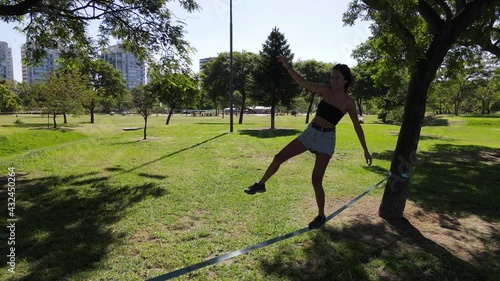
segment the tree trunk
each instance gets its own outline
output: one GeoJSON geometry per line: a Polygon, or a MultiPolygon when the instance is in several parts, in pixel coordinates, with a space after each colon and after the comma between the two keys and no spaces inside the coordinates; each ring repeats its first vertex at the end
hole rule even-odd
{"type": "Polygon", "coordinates": [[[271,130],[274,130],[275,128],[275,115],[276,107],[274,103],[273,103],[271,107],[271,130]]]}
{"type": "Polygon", "coordinates": [[[311,95],[311,97],[308,108],[307,112],[306,119],[305,123],[308,124],[309,124],[309,117],[312,110],[312,106],[314,101],[315,94],[314,91],[311,95]]]}
{"type": "Polygon", "coordinates": [[[356,100],[358,107],[359,111],[358,112],[359,116],[363,116],[362,100],[362,98],[360,97],[356,99],[356,100]]]}
{"type": "Polygon", "coordinates": [[[169,125],[170,120],[173,113],[174,108],[172,107],[170,111],[166,120],[166,125],[169,125]]]}
{"type": "Polygon", "coordinates": [[[68,122],[67,121],[67,117],[66,113],[63,113],[63,120],[64,118],[63,124],[67,124],[68,122]]]}
{"type": "Polygon", "coordinates": [[[95,105],[94,101],[91,101],[89,108],[90,112],[90,123],[93,124],[94,124],[94,115],[95,105]]]}
{"type": "Polygon", "coordinates": [[[54,124],[53,128],[56,129],[57,128],[56,117],[56,113],[54,113],[53,116],[53,124],[54,124]]]}
{"type": "Polygon", "coordinates": [[[441,41],[442,42],[434,42],[427,53],[426,58],[418,61],[411,75],[402,123],[396,147],[393,156],[390,169],[391,175],[387,181],[379,211],[379,215],[386,219],[402,219],[405,206],[410,178],[413,168],[417,163],[416,155],[422,124],[425,116],[426,100],[429,87],[435,76],[438,69],[451,45],[441,41]]]}
{"type": "Polygon", "coordinates": [[[145,120],[143,133],[144,137],[143,140],[146,140],[147,135],[146,130],[147,132],[147,117],[148,116],[144,117],[144,122],[145,120]]]}
{"type": "Polygon", "coordinates": [[[240,113],[239,120],[238,124],[242,124],[243,122],[243,116],[245,107],[246,95],[245,91],[243,91],[242,94],[242,103],[240,113]]]}

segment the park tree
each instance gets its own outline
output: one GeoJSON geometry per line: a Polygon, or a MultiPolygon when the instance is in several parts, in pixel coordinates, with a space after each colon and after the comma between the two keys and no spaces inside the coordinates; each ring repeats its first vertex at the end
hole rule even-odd
{"type": "MultiPolygon", "coordinates": [[[[226,104],[230,104],[229,89],[230,80],[229,73],[230,68],[229,63],[229,53],[225,52],[220,54],[211,61],[203,66],[202,85],[204,91],[208,93],[211,98],[214,102],[218,101],[222,101],[222,107],[226,104]]],[[[236,100],[240,108],[239,125],[243,123],[243,112],[246,106],[248,94],[252,87],[252,75],[256,67],[260,57],[254,53],[244,51],[242,52],[233,52],[233,88],[235,96],[239,96],[236,100]]]]}
{"type": "MultiPolygon", "coordinates": [[[[305,61],[298,61],[295,65],[295,69],[307,80],[313,82],[330,84],[330,74],[334,64],[326,63],[314,60],[307,60],[305,61]]],[[[308,106],[305,123],[308,124],[313,104],[316,96],[316,92],[311,92],[305,89],[302,89],[304,96],[308,101],[308,106]]]]}
{"type": "Polygon", "coordinates": [[[153,112],[154,104],[158,102],[158,98],[156,94],[152,91],[150,85],[141,85],[134,87],[131,91],[133,102],[137,112],[143,117],[144,121],[143,136],[143,140],[147,140],[147,129],[148,119],[149,115],[153,112]]]}
{"type": "Polygon", "coordinates": [[[197,98],[200,94],[199,85],[199,80],[191,73],[187,71],[181,72],[173,72],[170,70],[155,68],[150,73],[152,79],[149,85],[150,90],[158,97],[159,101],[169,106],[169,112],[166,121],[166,125],[168,125],[174,110],[179,107],[185,106],[189,107],[194,105],[197,98]]]}
{"type": "Polygon", "coordinates": [[[287,42],[284,35],[275,26],[263,45],[260,54],[260,61],[256,69],[255,76],[255,81],[258,86],[252,93],[252,99],[266,106],[271,106],[271,129],[275,129],[275,120],[276,108],[281,105],[286,108],[290,107],[293,101],[300,92],[298,85],[294,82],[293,78],[289,75],[284,67],[276,59],[277,56],[285,56],[292,66],[293,57],[294,57],[287,42]]]}
{"type": "Polygon", "coordinates": [[[221,53],[216,57],[204,64],[201,70],[201,74],[202,88],[209,98],[215,105],[217,110],[220,106],[223,110],[225,104],[229,104],[229,57],[228,53],[221,53]]]}
{"type": "Polygon", "coordinates": [[[14,112],[17,117],[17,112],[22,108],[21,105],[21,101],[19,97],[14,91],[11,86],[7,85],[4,83],[0,83],[0,112],[14,112]]]}
{"type": "Polygon", "coordinates": [[[67,119],[66,114],[71,113],[78,114],[82,109],[82,100],[89,94],[90,90],[88,87],[88,77],[75,68],[60,68],[57,70],[52,72],[48,77],[47,82],[40,82],[33,86],[34,93],[37,97],[37,102],[44,110],[47,114],[52,115],[53,121],[53,127],[57,129],[57,124],[56,119],[57,115],[64,115],[64,123],[67,123],[67,119]]]}
{"type": "Polygon", "coordinates": [[[116,103],[116,100],[123,97],[127,91],[121,72],[116,69],[109,63],[101,59],[95,60],[86,60],[82,67],[82,72],[89,76],[90,87],[94,90],[93,91],[84,102],[84,106],[89,110],[90,118],[90,123],[94,124],[94,115],[96,106],[100,104],[107,111],[109,111],[112,104],[116,103]]]}
{"type": "Polygon", "coordinates": [[[99,48],[108,45],[111,35],[123,44],[124,49],[131,52],[139,58],[144,60],[153,54],[162,53],[162,57],[188,59],[187,55],[190,49],[188,42],[183,39],[183,22],[177,19],[168,7],[177,2],[190,13],[200,8],[194,0],[177,0],[141,1],[137,0],[123,1],[88,0],[82,1],[73,0],[69,1],[49,0],[13,0],[11,1],[0,1],[0,20],[7,22],[15,22],[21,24],[20,30],[26,35],[29,56],[28,60],[33,63],[39,62],[46,55],[46,49],[57,49],[62,50],[62,56],[83,57],[90,54],[96,56],[99,48]],[[90,21],[99,21],[99,30],[98,41],[91,38],[87,33],[90,21]]]}
{"type": "Polygon", "coordinates": [[[358,109],[359,116],[363,116],[364,110],[363,101],[371,99],[375,97],[381,97],[387,94],[387,86],[382,86],[376,87],[371,73],[367,70],[361,65],[358,65],[352,69],[354,74],[356,83],[353,84],[352,95],[355,99],[358,109]]]}
{"type": "MultiPolygon", "coordinates": [[[[396,147],[393,156],[390,169],[391,174],[386,184],[382,202],[379,209],[379,215],[385,218],[402,218],[405,207],[410,176],[417,161],[416,155],[422,124],[424,117],[428,90],[439,69],[449,52],[462,46],[480,51],[487,51],[498,57],[500,53],[498,26],[498,16],[500,12],[500,3],[496,0],[460,0],[454,1],[404,0],[400,1],[380,0],[355,0],[350,3],[349,9],[344,15],[344,23],[352,25],[359,18],[373,20],[372,26],[373,36],[378,38],[390,36],[403,46],[403,52],[399,54],[407,61],[410,77],[408,85],[403,118],[396,147]]],[[[386,45],[392,43],[385,40],[386,45]]]]}

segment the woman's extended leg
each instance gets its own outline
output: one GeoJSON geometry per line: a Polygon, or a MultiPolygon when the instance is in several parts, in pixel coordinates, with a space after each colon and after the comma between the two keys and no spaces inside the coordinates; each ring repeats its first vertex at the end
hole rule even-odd
{"type": "Polygon", "coordinates": [[[298,139],[294,139],[294,140],[284,147],[274,158],[271,164],[270,164],[261,180],[260,179],[259,184],[264,184],[270,177],[276,173],[282,163],[293,157],[302,153],[307,150],[305,146],[298,139]]]}

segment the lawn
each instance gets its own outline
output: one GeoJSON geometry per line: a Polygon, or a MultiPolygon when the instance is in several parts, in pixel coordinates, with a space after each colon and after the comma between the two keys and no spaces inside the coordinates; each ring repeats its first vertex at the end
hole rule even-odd
{"type": "MultiPolygon", "coordinates": [[[[285,163],[267,185],[267,193],[249,196],[242,190],[260,178],[275,154],[305,128],[305,117],[276,116],[277,131],[268,130],[270,119],[265,116],[245,116],[243,125],[235,124],[233,133],[229,133],[229,118],[174,115],[169,126],[165,125],[166,116],[150,116],[147,140],[142,141],[142,130],[124,131],[125,127],[142,126],[142,117],[136,115],[122,116],[97,115],[95,124],[88,124],[88,117],[69,117],[69,123],[57,129],[47,128],[47,118],[35,115],[0,116],[0,174],[3,222],[8,225],[7,194],[8,168],[13,166],[16,172],[15,215],[15,273],[11,273],[5,261],[0,269],[0,280],[144,280],[303,228],[317,213],[310,179],[315,155],[305,153],[285,163]]],[[[500,116],[440,116],[428,118],[422,132],[404,220],[387,222],[376,215],[384,187],[376,189],[318,231],[313,231],[182,276],[177,280],[500,280],[500,195],[500,116]]],[[[363,152],[347,117],[338,125],[336,153],[325,175],[324,186],[327,198],[327,213],[331,213],[384,177],[388,169],[399,131],[399,126],[380,124],[374,116],[367,116],[363,127],[375,162],[369,168],[364,163],[363,152]]],[[[10,252],[8,228],[0,232],[2,262],[10,252]]]]}

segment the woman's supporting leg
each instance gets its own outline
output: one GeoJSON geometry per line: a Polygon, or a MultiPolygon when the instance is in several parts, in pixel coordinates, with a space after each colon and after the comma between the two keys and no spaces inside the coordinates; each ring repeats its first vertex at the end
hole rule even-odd
{"type": "Polygon", "coordinates": [[[259,184],[264,184],[270,177],[276,173],[282,163],[293,157],[302,153],[307,150],[305,146],[297,139],[295,139],[282,149],[274,158],[271,164],[270,164],[261,180],[260,179],[259,184]]]}
{"type": "Polygon", "coordinates": [[[324,208],[325,206],[325,195],[322,183],[325,172],[331,158],[328,154],[316,152],[316,158],[314,167],[312,175],[312,182],[314,189],[317,204],[318,208],[318,216],[325,216],[324,208]]]}

